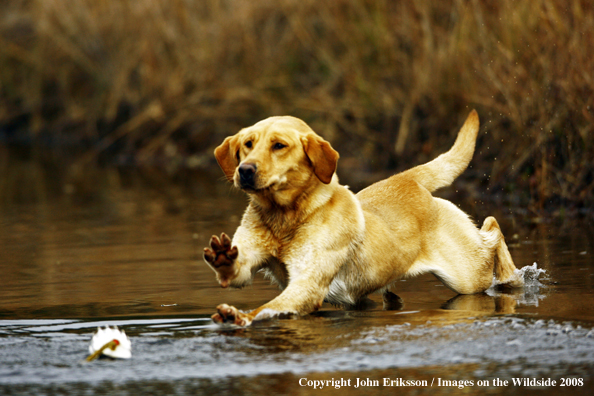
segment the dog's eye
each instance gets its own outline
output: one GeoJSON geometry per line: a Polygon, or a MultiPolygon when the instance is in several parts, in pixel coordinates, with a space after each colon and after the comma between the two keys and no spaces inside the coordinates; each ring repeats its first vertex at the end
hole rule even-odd
{"type": "Polygon", "coordinates": [[[247,141],[245,144],[246,147],[248,148],[252,148],[253,143],[251,142],[253,141],[247,141]]]}
{"type": "Polygon", "coordinates": [[[273,145],[273,149],[275,150],[279,150],[284,148],[287,147],[287,146],[281,143],[276,143],[273,145]]]}

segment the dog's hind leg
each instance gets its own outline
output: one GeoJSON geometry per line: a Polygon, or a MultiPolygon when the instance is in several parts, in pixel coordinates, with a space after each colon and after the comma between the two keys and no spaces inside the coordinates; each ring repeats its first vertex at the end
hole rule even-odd
{"type": "Polygon", "coordinates": [[[519,287],[523,286],[523,279],[516,274],[516,267],[509,251],[498,223],[494,217],[491,216],[486,218],[480,231],[487,245],[493,245],[494,253],[494,269],[495,277],[500,284],[505,284],[514,287],[519,287]]]}
{"type": "Polygon", "coordinates": [[[403,306],[403,301],[400,297],[388,290],[387,290],[382,293],[383,303],[383,309],[386,310],[401,310],[403,306]]]}

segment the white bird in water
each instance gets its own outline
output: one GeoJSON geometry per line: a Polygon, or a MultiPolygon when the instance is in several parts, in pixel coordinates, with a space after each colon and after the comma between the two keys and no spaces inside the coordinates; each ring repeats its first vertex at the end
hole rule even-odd
{"type": "Polygon", "coordinates": [[[112,358],[121,358],[126,359],[131,358],[131,341],[122,329],[121,332],[116,325],[113,329],[107,326],[104,328],[98,327],[97,332],[93,335],[89,349],[90,354],[86,359],[86,361],[91,361],[97,358],[102,354],[112,358]]]}

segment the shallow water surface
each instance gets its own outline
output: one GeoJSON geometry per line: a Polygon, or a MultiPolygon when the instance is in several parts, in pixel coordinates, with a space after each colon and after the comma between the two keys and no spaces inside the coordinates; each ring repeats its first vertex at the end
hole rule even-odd
{"type": "Polygon", "coordinates": [[[401,310],[383,312],[380,297],[372,294],[373,305],[358,311],[342,311],[325,304],[319,312],[302,318],[267,320],[246,329],[223,328],[213,325],[209,318],[217,304],[225,302],[243,309],[255,308],[280,293],[259,276],[251,287],[241,290],[221,290],[212,272],[201,260],[202,249],[212,234],[223,232],[234,233],[247,200],[216,178],[194,175],[184,182],[170,183],[154,175],[128,174],[108,169],[95,174],[92,182],[64,177],[38,177],[46,183],[35,189],[15,183],[2,193],[0,209],[0,242],[2,282],[0,306],[0,394],[282,394],[327,393],[378,394],[408,390],[418,394],[443,394],[462,389],[466,394],[590,394],[594,386],[594,230],[586,220],[562,224],[526,222],[511,209],[499,214],[482,204],[465,208],[480,220],[495,213],[502,226],[517,266],[547,271],[536,279],[530,279],[526,289],[512,292],[492,290],[482,295],[457,296],[430,275],[400,281],[394,291],[405,301],[401,310]],[[133,341],[131,360],[100,360],[84,364],[91,336],[98,326],[122,327],[133,341]]]}

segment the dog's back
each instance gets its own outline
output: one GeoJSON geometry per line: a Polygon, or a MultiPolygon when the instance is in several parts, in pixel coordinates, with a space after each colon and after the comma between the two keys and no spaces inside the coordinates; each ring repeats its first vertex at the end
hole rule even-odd
{"type": "Polygon", "coordinates": [[[376,183],[359,192],[357,196],[367,216],[367,239],[384,241],[380,244],[375,244],[368,255],[372,255],[374,251],[381,251],[378,257],[386,257],[396,274],[406,272],[407,277],[430,271],[457,293],[469,294],[485,290],[492,282],[494,261],[496,274],[499,281],[517,286],[522,283],[514,277],[514,265],[496,220],[490,216],[479,231],[467,215],[452,203],[432,196],[433,191],[451,184],[467,167],[473,155],[479,127],[478,113],[472,111],[464,123],[452,148],[435,159],[376,183]],[[487,270],[476,271],[477,268],[492,268],[487,270]],[[406,261],[406,256],[415,258],[406,261]]]}

